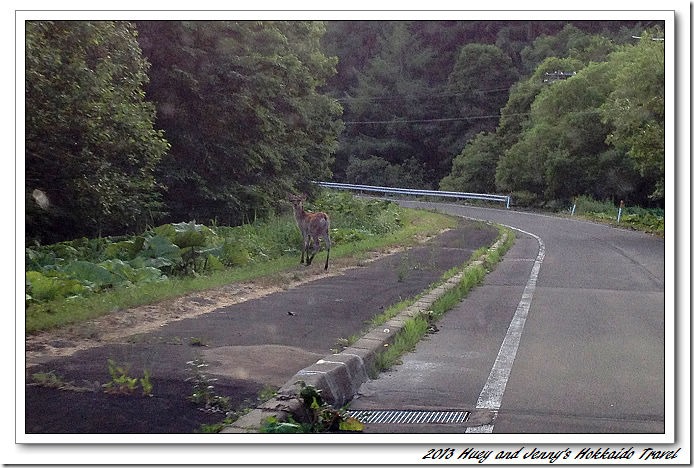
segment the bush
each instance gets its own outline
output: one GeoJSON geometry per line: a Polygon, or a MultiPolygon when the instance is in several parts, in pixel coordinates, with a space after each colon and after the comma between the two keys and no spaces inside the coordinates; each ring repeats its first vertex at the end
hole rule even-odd
{"type": "Polygon", "coordinates": [[[332,227],[348,228],[365,231],[377,235],[393,231],[401,227],[400,210],[399,206],[393,202],[381,200],[360,200],[353,197],[349,192],[330,192],[326,191],[311,205],[307,205],[307,210],[325,211],[330,215],[332,227]]]}
{"type": "Polygon", "coordinates": [[[537,194],[527,191],[516,191],[511,193],[511,202],[514,206],[527,207],[540,207],[541,201],[537,194]]]}
{"type": "Polygon", "coordinates": [[[617,214],[617,207],[612,202],[604,201],[598,201],[588,196],[582,195],[575,198],[576,207],[575,214],[594,213],[617,214]]]}

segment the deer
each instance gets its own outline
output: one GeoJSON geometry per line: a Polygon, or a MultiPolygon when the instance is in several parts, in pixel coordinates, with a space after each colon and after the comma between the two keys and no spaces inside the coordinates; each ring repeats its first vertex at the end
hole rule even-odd
{"type": "Polygon", "coordinates": [[[289,194],[288,199],[293,207],[296,221],[303,238],[303,245],[300,263],[304,264],[304,251],[306,254],[306,266],[310,265],[315,255],[320,249],[320,237],[324,240],[327,252],[326,260],[324,269],[327,270],[328,266],[331,243],[329,234],[330,226],[330,220],[328,215],[323,212],[305,212],[303,205],[307,198],[305,194],[299,195],[289,194]],[[312,253],[309,253],[309,248],[313,244],[312,253]]]}

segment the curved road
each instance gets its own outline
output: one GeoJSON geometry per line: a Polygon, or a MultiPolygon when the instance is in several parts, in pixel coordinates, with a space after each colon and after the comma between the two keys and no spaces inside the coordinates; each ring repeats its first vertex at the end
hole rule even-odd
{"type": "MultiPolygon", "coordinates": [[[[432,208],[451,214],[495,222],[519,229],[516,243],[495,270],[438,324],[440,331],[418,345],[417,350],[403,359],[403,364],[362,387],[362,395],[353,402],[352,409],[469,409],[480,422],[467,427],[467,432],[522,433],[626,433],[663,434],[665,430],[665,346],[664,239],[584,221],[521,212],[446,204],[403,201],[404,206],[432,208]]],[[[367,427],[369,432],[461,432],[460,427],[373,424],[367,427]]]]}

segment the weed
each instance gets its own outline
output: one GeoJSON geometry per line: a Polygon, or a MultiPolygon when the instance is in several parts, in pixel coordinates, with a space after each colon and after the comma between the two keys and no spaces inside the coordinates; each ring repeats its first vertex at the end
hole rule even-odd
{"type": "Polygon", "coordinates": [[[402,282],[404,281],[410,269],[409,255],[405,252],[401,257],[397,269],[397,281],[402,282]]]}
{"type": "Polygon", "coordinates": [[[261,403],[269,400],[275,397],[277,393],[278,387],[273,386],[269,385],[265,385],[258,394],[257,399],[261,403]]]}
{"type": "Polygon", "coordinates": [[[143,396],[152,396],[153,385],[151,381],[151,374],[149,370],[144,370],[144,376],[140,379],[140,383],[142,387],[142,392],[143,396]]]}
{"type": "Polygon", "coordinates": [[[199,337],[191,337],[188,343],[192,346],[202,347],[207,346],[207,345],[204,339],[199,337]]]}
{"type": "MultiPolygon", "coordinates": [[[[461,271],[464,272],[458,284],[433,302],[430,309],[424,313],[405,321],[405,325],[395,338],[394,343],[376,356],[375,365],[375,371],[379,372],[390,368],[400,363],[400,357],[405,353],[413,350],[417,342],[428,333],[438,332],[435,322],[465,297],[473,287],[481,283],[487,272],[491,270],[514,243],[515,239],[513,232],[506,228],[500,228],[499,236],[506,235],[506,240],[496,251],[491,252],[486,248],[477,249],[465,266],[451,269],[442,276],[442,280],[450,279],[461,271]],[[472,261],[479,259],[483,257],[483,264],[471,266],[472,261]]],[[[371,320],[374,325],[382,324],[416,301],[416,298],[393,305],[385,312],[371,320]]],[[[433,289],[437,285],[433,285],[429,290],[433,289]]],[[[416,297],[423,296],[425,292],[416,297]]]]}
{"type": "Polygon", "coordinates": [[[119,365],[112,359],[108,359],[108,363],[109,373],[112,380],[102,386],[105,393],[123,395],[132,395],[138,387],[138,382],[142,387],[143,396],[152,396],[153,385],[151,381],[151,373],[147,370],[144,371],[144,376],[140,379],[128,376],[128,369],[119,365]]]}
{"type": "MultiPolygon", "coordinates": [[[[623,211],[619,226],[626,227],[645,232],[662,236],[664,235],[665,222],[664,217],[664,210],[658,208],[654,209],[647,209],[636,206],[627,206],[623,211]]],[[[576,208],[574,215],[594,221],[616,225],[616,220],[618,212],[618,208],[612,201],[597,201],[587,196],[580,196],[575,199],[576,208]]]]}
{"type": "Polygon", "coordinates": [[[335,345],[331,348],[330,349],[333,354],[335,354],[339,353],[350,345],[350,339],[346,338],[338,338],[336,341],[335,345]]]}
{"type": "Polygon", "coordinates": [[[380,370],[387,370],[400,363],[400,357],[404,354],[413,350],[422,337],[425,336],[429,327],[429,323],[426,318],[421,315],[407,320],[401,330],[395,338],[394,342],[376,357],[376,367],[380,370]]]}
{"type": "Polygon", "coordinates": [[[202,424],[197,432],[197,433],[212,434],[221,432],[227,425],[226,421],[222,421],[222,422],[210,424],[202,424]]]}
{"type": "Polygon", "coordinates": [[[394,317],[400,312],[411,305],[416,301],[416,298],[408,298],[390,306],[383,312],[373,317],[369,322],[371,326],[378,326],[383,324],[389,320],[394,317]]]}
{"type": "Polygon", "coordinates": [[[48,372],[39,372],[31,375],[33,381],[29,385],[51,388],[67,391],[80,392],[89,392],[94,391],[94,387],[77,386],[72,382],[67,382],[61,377],[55,374],[53,370],[48,372]]]}
{"type": "Polygon", "coordinates": [[[319,433],[341,431],[363,431],[363,424],[356,419],[346,416],[345,411],[340,409],[335,409],[325,402],[321,395],[321,391],[310,385],[306,385],[304,381],[297,381],[301,388],[299,398],[303,404],[306,421],[297,421],[292,415],[285,421],[280,421],[275,417],[270,417],[265,420],[259,432],[266,433],[319,433]]]}
{"type": "MultiPolygon", "coordinates": [[[[143,274],[151,270],[141,272],[145,281],[136,282],[125,287],[108,288],[82,296],[64,297],[56,296],[48,302],[40,302],[35,296],[44,283],[51,288],[66,278],[49,278],[44,281],[43,268],[51,269],[50,262],[58,262],[57,258],[73,258],[57,249],[70,247],[62,244],[46,246],[47,250],[27,249],[27,268],[36,269],[40,275],[28,272],[27,299],[26,310],[26,332],[30,334],[43,330],[86,321],[112,312],[220,286],[296,270],[295,251],[291,246],[301,242],[293,220],[288,217],[271,222],[260,223],[256,226],[222,227],[215,228],[217,238],[206,227],[199,230],[212,240],[222,238],[245,249],[252,258],[247,263],[222,270],[213,269],[197,276],[179,277],[158,277],[153,281],[143,274]],[[272,239],[260,242],[261,234],[272,239]]],[[[362,239],[347,243],[335,243],[331,252],[331,259],[347,258],[352,263],[363,263],[364,253],[395,245],[406,246],[415,244],[420,237],[435,234],[444,229],[455,227],[455,218],[439,214],[408,209],[396,209],[393,204],[385,207],[392,214],[378,220],[379,225],[362,239]]],[[[343,218],[347,228],[359,229],[358,221],[345,214],[343,218]]],[[[340,217],[329,208],[333,221],[333,225],[342,227],[340,217]]],[[[350,210],[347,202],[338,198],[336,204],[350,210]]],[[[366,216],[358,219],[368,219],[369,214],[373,207],[366,209],[366,216]]],[[[96,262],[99,258],[89,258],[96,262]]]]}
{"type": "Polygon", "coordinates": [[[62,388],[65,384],[61,377],[58,376],[52,371],[48,372],[44,372],[36,373],[32,375],[32,379],[35,385],[50,388],[62,388]]]}
{"type": "Polygon", "coordinates": [[[310,426],[307,424],[298,423],[290,414],[285,421],[280,421],[276,416],[271,416],[265,419],[260,429],[260,433],[274,433],[278,434],[287,433],[308,433],[312,432],[310,426]]]}
{"type": "Polygon", "coordinates": [[[175,336],[171,337],[160,337],[163,343],[170,345],[183,345],[184,341],[182,337],[178,336],[175,336]]]}
{"type": "Polygon", "coordinates": [[[238,411],[231,411],[227,412],[225,418],[221,421],[217,423],[209,424],[202,424],[199,429],[194,432],[201,433],[217,433],[221,432],[224,428],[232,424],[242,416],[252,410],[249,406],[238,411]]]}
{"type": "Polygon", "coordinates": [[[229,408],[229,398],[217,395],[215,392],[213,384],[217,379],[209,377],[203,370],[209,365],[200,358],[196,358],[195,360],[187,362],[189,370],[193,375],[185,380],[192,382],[193,386],[192,394],[188,396],[188,400],[199,406],[201,411],[213,413],[218,412],[226,412],[229,408]]]}
{"type": "Polygon", "coordinates": [[[278,387],[266,385],[259,391],[255,402],[248,400],[245,401],[241,408],[233,411],[227,411],[224,419],[218,423],[208,424],[202,424],[196,432],[201,433],[219,433],[226,427],[232,424],[242,416],[248,413],[260,403],[267,401],[275,397],[277,393],[278,387]]]}
{"type": "Polygon", "coordinates": [[[131,394],[136,390],[138,379],[128,376],[128,372],[126,368],[119,366],[113,359],[108,359],[108,363],[109,373],[111,377],[111,381],[103,385],[105,392],[113,394],[131,394]]]}

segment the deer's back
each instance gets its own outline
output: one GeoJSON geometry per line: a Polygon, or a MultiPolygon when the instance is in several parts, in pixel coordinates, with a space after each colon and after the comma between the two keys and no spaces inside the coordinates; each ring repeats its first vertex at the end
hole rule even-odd
{"type": "Polygon", "coordinates": [[[330,223],[328,215],[325,213],[320,212],[318,213],[308,213],[308,225],[310,233],[314,234],[319,235],[326,233],[329,228],[330,223]]]}

